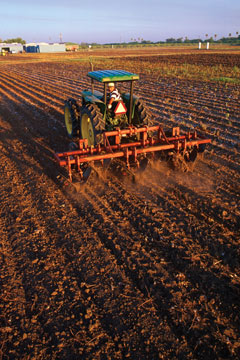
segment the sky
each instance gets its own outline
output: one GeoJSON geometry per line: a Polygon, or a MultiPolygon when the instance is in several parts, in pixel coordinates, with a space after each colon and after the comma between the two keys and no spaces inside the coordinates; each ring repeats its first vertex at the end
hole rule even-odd
{"type": "Polygon", "coordinates": [[[93,43],[128,42],[132,39],[141,39],[153,41],[163,41],[171,37],[175,38],[186,37],[190,39],[198,38],[205,39],[205,34],[212,36],[217,35],[217,39],[229,35],[236,36],[236,32],[240,32],[240,0],[234,0],[128,0],[45,0],[0,0],[0,12],[1,16],[0,29],[0,38],[3,40],[20,37],[28,42],[62,42],[93,43]]]}

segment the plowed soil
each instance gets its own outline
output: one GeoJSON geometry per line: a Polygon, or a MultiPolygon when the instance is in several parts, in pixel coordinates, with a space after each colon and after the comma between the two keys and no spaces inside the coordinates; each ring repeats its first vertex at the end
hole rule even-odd
{"type": "MultiPolygon", "coordinates": [[[[79,98],[82,90],[90,86],[86,75],[90,68],[86,62],[23,62],[3,60],[0,66],[0,180],[1,214],[0,225],[0,359],[115,359],[240,359],[240,312],[239,187],[240,181],[239,132],[240,126],[239,85],[216,82],[165,78],[155,79],[141,69],[141,77],[134,90],[145,100],[155,124],[161,123],[165,129],[179,125],[183,131],[195,127],[212,140],[203,157],[198,160],[193,173],[174,172],[162,163],[153,163],[134,184],[127,180],[121,181],[113,175],[105,173],[95,181],[90,181],[77,195],[71,192],[63,179],[63,173],[54,160],[53,153],[69,148],[63,117],[63,103],[69,97],[79,98]]],[[[185,55],[163,56],[170,63],[211,63],[210,55],[185,55]]],[[[239,66],[240,54],[212,54],[213,63],[225,66],[239,66]]],[[[136,73],[141,62],[134,57],[133,64],[136,73]]],[[[118,65],[124,68],[124,60],[118,59],[118,65]]],[[[151,61],[158,63],[155,55],[151,61]]]]}

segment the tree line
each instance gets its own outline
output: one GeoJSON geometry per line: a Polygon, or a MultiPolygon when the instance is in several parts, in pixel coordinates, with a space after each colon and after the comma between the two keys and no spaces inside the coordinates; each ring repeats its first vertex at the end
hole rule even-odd
{"type": "Polygon", "coordinates": [[[16,38],[15,38],[3,40],[0,38],[0,42],[7,43],[17,43],[26,44],[26,41],[21,38],[22,37],[18,37],[16,38]]]}
{"type": "Polygon", "coordinates": [[[232,34],[230,32],[228,37],[223,37],[217,40],[217,34],[214,34],[214,36],[210,36],[210,38],[208,34],[205,35],[206,39],[196,38],[198,39],[188,39],[187,37],[183,38],[183,37],[177,39],[173,38],[166,39],[166,43],[195,43],[202,42],[219,43],[223,43],[236,45],[240,45],[240,37],[238,34],[238,32],[236,32],[236,35],[238,36],[232,36],[232,34]]]}

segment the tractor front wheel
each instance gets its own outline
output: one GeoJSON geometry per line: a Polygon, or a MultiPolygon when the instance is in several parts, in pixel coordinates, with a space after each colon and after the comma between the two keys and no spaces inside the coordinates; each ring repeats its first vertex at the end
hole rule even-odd
{"type": "Polygon", "coordinates": [[[80,125],[80,134],[82,139],[87,139],[88,141],[88,145],[94,145],[92,146],[102,143],[103,138],[102,134],[105,129],[105,121],[103,120],[103,116],[100,111],[96,104],[88,104],[83,107],[82,108],[81,112],[80,125]]]}

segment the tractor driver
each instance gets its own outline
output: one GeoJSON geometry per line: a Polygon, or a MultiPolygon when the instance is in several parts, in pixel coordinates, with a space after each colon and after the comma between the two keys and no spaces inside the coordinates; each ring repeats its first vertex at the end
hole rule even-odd
{"type": "Polygon", "coordinates": [[[115,89],[115,85],[112,81],[111,83],[108,83],[109,95],[108,109],[111,109],[112,107],[112,103],[115,101],[122,100],[121,96],[118,90],[117,89],[116,87],[115,89]]]}

